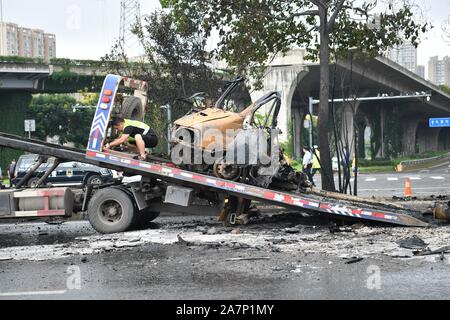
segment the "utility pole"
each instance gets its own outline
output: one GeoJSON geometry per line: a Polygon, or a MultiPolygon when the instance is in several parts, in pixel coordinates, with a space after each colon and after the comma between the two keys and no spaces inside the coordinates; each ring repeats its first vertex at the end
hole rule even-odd
{"type": "Polygon", "coordinates": [[[120,45],[124,53],[136,54],[137,53],[132,51],[139,48],[138,40],[137,36],[132,33],[132,27],[138,23],[141,23],[141,19],[140,0],[121,0],[121,9],[120,26],[120,30],[119,39],[120,45]]]}
{"type": "Polygon", "coordinates": [[[0,54],[4,54],[2,53],[3,39],[3,31],[4,29],[3,24],[4,20],[3,13],[3,0],[0,0],[0,23],[1,27],[0,30],[0,54]]]}

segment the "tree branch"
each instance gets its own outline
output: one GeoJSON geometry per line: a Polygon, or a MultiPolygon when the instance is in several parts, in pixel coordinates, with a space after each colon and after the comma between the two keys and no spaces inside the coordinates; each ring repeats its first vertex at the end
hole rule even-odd
{"type": "Polygon", "coordinates": [[[312,3],[318,7],[325,8],[325,5],[323,1],[319,0],[310,0],[312,3]]]}
{"type": "Polygon", "coordinates": [[[348,6],[344,5],[346,6],[344,6],[341,8],[352,10],[357,13],[362,14],[360,15],[365,15],[366,17],[370,15],[369,14],[367,8],[364,8],[348,6]]]}
{"type": "Polygon", "coordinates": [[[250,14],[253,14],[260,15],[264,17],[269,19],[273,19],[281,21],[288,21],[292,20],[297,17],[304,16],[308,16],[319,15],[319,11],[317,10],[308,10],[301,12],[297,13],[293,13],[293,14],[287,17],[282,17],[276,16],[263,12],[259,11],[255,13],[251,12],[247,12],[250,14]]]}
{"type": "Polygon", "coordinates": [[[292,14],[290,18],[301,16],[319,15],[319,11],[317,10],[308,10],[306,11],[292,14]]]}
{"type": "Polygon", "coordinates": [[[334,12],[330,18],[327,24],[327,29],[330,30],[334,25],[337,17],[340,12],[344,6],[344,4],[346,0],[340,0],[338,4],[337,4],[334,12]]]}

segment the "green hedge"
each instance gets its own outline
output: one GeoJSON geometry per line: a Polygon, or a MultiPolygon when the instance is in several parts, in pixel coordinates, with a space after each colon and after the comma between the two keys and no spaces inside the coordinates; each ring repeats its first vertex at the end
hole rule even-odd
{"type": "MultiPolygon", "coordinates": [[[[31,93],[16,91],[5,91],[0,93],[0,110],[1,114],[0,121],[0,131],[21,136],[25,136],[24,125],[25,115],[31,101],[32,97],[31,93]]],[[[23,152],[2,148],[0,148],[0,165],[4,172],[13,158],[17,159],[23,152]]]]}

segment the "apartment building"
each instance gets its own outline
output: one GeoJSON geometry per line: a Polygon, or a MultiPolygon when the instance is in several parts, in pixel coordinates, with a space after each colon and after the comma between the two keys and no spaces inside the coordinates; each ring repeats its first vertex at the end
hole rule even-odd
{"type": "Polygon", "coordinates": [[[441,60],[436,56],[433,57],[431,57],[428,63],[428,76],[429,80],[437,85],[445,85],[450,86],[450,58],[448,55],[441,60]]]}
{"type": "Polygon", "coordinates": [[[45,33],[43,30],[26,28],[19,27],[17,24],[5,22],[0,23],[0,55],[5,56],[17,56],[43,59],[46,61],[56,57],[56,35],[45,33]]]}
{"type": "Polygon", "coordinates": [[[391,60],[397,63],[415,74],[417,71],[417,49],[410,43],[405,43],[390,49],[387,54],[387,57],[391,60]]]}

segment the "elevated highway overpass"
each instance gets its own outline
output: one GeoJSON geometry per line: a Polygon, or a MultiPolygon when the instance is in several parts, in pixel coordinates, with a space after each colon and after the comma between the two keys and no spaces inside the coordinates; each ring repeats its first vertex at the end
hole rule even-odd
{"type": "MultiPolygon", "coordinates": [[[[349,99],[348,103],[336,103],[336,114],[340,123],[346,123],[341,135],[353,137],[357,134],[359,141],[364,141],[364,134],[369,127],[371,134],[370,142],[373,155],[380,157],[388,157],[395,151],[401,150],[402,155],[450,149],[450,128],[436,129],[428,128],[428,118],[433,117],[450,117],[450,95],[444,92],[438,87],[386,58],[381,57],[368,60],[340,60],[330,65],[331,79],[331,93],[335,99],[349,99]],[[412,97],[404,99],[353,102],[350,97],[376,97],[382,94],[395,96],[408,94],[412,95],[421,92],[431,93],[431,97],[429,101],[412,97]]],[[[300,157],[302,146],[306,143],[303,123],[309,112],[309,98],[319,99],[320,67],[318,63],[309,63],[303,60],[304,50],[297,49],[273,61],[263,82],[264,86],[263,90],[252,93],[252,99],[258,98],[264,91],[271,90],[282,91],[283,100],[280,123],[285,140],[289,131],[289,124],[292,120],[295,154],[300,157]]],[[[360,143],[359,156],[365,156],[364,143],[360,143]]],[[[314,114],[318,114],[317,105],[314,109],[314,114]]]]}

